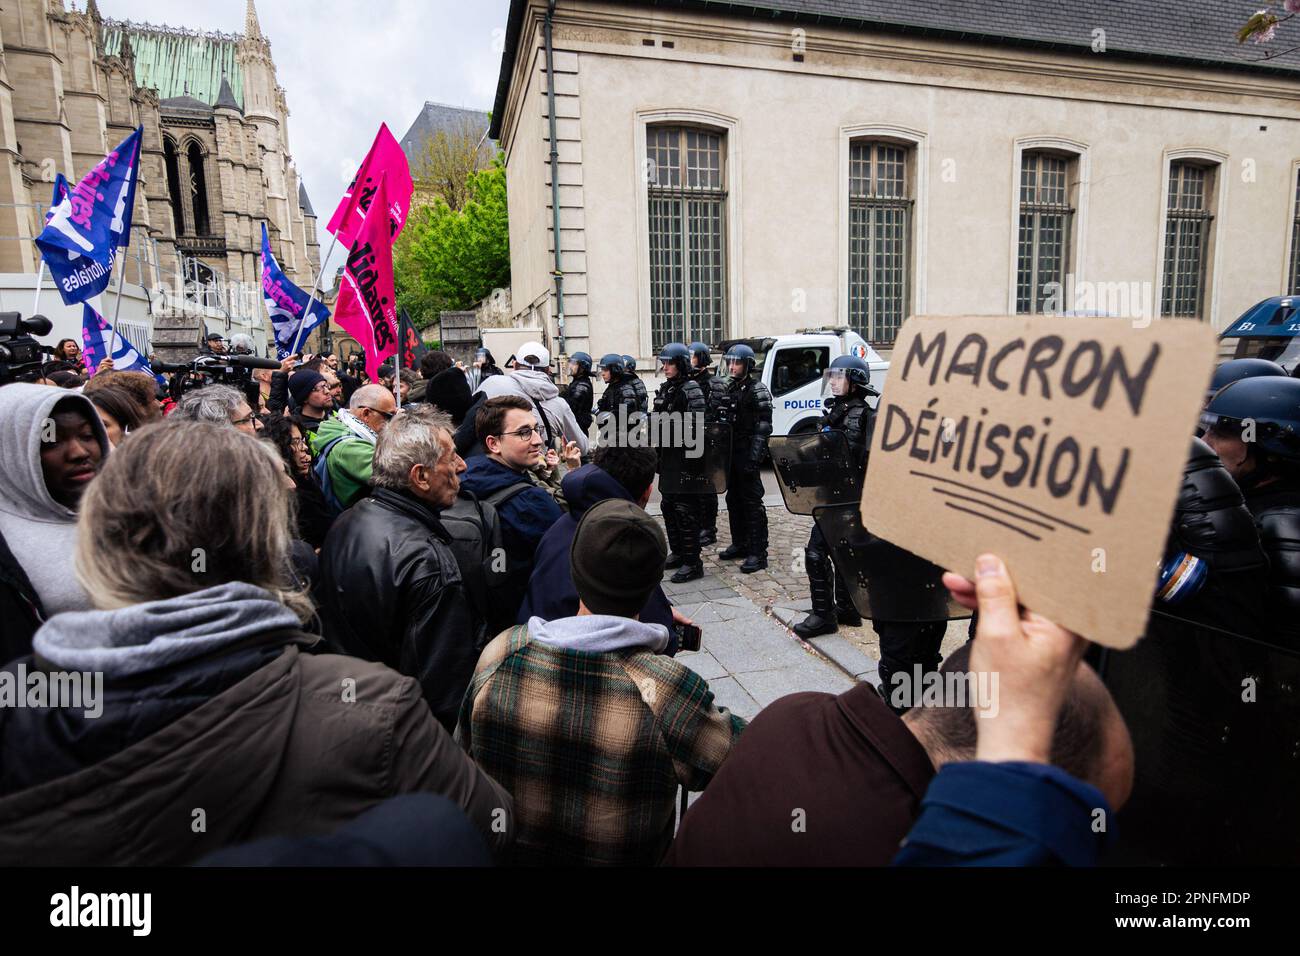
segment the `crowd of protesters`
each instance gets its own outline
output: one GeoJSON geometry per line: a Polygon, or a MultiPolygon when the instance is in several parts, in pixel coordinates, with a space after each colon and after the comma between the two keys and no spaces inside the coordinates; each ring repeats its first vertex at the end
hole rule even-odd
{"type": "Polygon", "coordinates": [[[39,383],[0,387],[0,674],[93,674],[104,683],[99,714],[58,705],[0,706],[0,862],[71,865],[308,861],[339,839],[369,862],[672,865],[773,864],[1090,863],[1107,837],[1090,826],[1096,808],[1119,808],[1132,785],[1132,747],[1113,700],[1082,659],[1083,641],[1017,605],[1013,583],[996,557],[945,581],[959,601],[980,610],[976,639],[943,667],[1001,674],[999,713],[976,721],[972,707],[915,708],[898,717],[867,683],[839,696],[800,693],[773,703],[749,724],[717,703],[707,681],[675,658],[687,620],[660,587],[670,552],[662,524],[645,512],[657,467],[653,450],[589,445],[590,389],[576,408],[554,383],[548,350],[530,342],[501,371],[486,353],[468,371],[439,350],[425,355],[418,379],[387,366],[373,384],[324,355],[254,376],[252,391],[215,383],[166,401],[149,375],[102,368],[86,383],[76,343],[66,340],[39,383]],[[705,791],[678,827],[678,791],[705,791]]]}

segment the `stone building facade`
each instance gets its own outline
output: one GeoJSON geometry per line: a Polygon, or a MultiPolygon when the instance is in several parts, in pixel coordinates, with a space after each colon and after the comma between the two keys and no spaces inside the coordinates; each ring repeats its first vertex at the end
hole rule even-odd
{"type": "Polygon", "coordinates": [[[273,250],[290,279],[304,288],[314,284],[321,264],[315,215],[291,157],[286,94],[278,82],[270,43],[261,30],[253,0],[248,0],[243,34],[223,34],[105,19],[96,0],[82,12],[58,0],[6,0],[0,10],[0,236],[0,273],[36,273],[40,262],[34,244],[56,172],[75,183],[112,147],[142,124],[144,133],[130,248],[120,261],[128,283],[149,289],[153,345],[160,355],[192,352],[204,326],[233,331],[249,330],[265,341],[264,310],[259,292],[261,223],[266,222],[273,250]]]}
{"type": "Polygon", "coordinates": [[[546,70],[546,0],[511,0],[492,129],[507,157],[513,309],[518,321],[539,320],[559,352],[555,248],[561,249],[565,351],[632,353],[648,361],[666,340],[762,338],[818,326],[851,326],[885,350],[908,314],[1004,315],[1074,309],[1120,314],[1142,321],[1165,317],[1197,319],[1221,329],[1260,298],[1300,292],[1300,62],[1295,21],[1282,27],[1272,52],[1235,42],[1235,32],[1259,5],[1243,0],[1204,0],[1186,8],[1153,0],[1084,0],[1064,5],[1025,0],[775,0],[759,2],[561,0],[553,6],[553,70],[546,70]],[[559,236],[552,207],[549,94],[554,91],[559,236]]]}

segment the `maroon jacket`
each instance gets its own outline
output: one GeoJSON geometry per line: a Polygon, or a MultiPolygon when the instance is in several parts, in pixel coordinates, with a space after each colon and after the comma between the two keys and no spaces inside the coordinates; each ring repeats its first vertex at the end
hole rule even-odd
{"type": "Polygon", "coordinates": [[[900,718],[893,714],[869,685],[861,684],[843,694],[801,693],[782,698],[760,712],[739,739],[711,783],[688,812],[663,863],[678,866],[883,866],[889,864],[912,825],[934,771],[927,753],[900,718]]]}

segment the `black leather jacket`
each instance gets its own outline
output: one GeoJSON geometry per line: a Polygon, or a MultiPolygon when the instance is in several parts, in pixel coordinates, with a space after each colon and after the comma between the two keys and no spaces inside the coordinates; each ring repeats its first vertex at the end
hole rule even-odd
{"type": "Polygon", "coordinates": [[[734,411],[732,453],[733,459],[740,459],[748,463],[749,467],[756,468],[761,463],[768,437],[772,434],[772,404],[770,392],[764,384],[749,375],[730,379],[727,387],[734,411]]]}
{"type": "Polygon", "coordinates": [[[434,510],[409,494],[379,488],[335,520],[321,552],[318,597],[324,638],[347,654],[384,664],[417,680],[435,717],[450,731],[455,726],[459,707],[487,635],[485,626],[472,609],[448,535],[434,510]]]}
{"type": "Polygon", "coordinates": [[[859,464],[866,463],[876,414],[862,395],[855,392],[846,396],[828,398],[824,404],[824,413],[818,423],[818,428],[842,431],[848,443],[852,461],[859,464]]]}

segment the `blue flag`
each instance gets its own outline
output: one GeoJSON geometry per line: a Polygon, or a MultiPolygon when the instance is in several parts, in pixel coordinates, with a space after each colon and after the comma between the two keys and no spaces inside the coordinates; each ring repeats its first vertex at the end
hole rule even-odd
{"type": "Polygon", "coordinates": [[[54,277],[64,303],[70,305],[84,301],[103,292],[108,286],[117,249],[129,243],[142,133],[142,126],[132,133],[73,188],[69,189],[66,181],[55,183],[53,207],[47,215],[45,227],[35,241],[49,270],[54,277]]]}
{"type": "MultiPolygon", "coordinates": [[[[109,355],[109,350],[113,340],[113,326],[88,304],[84,304],[82,336],[83,342],[83,355],[88,373],[93,376],[102,360],[109,355]]],[[[151,375],[155,374],[147,361],[124,336],[116,335],[116,347],[111,356],[114,361],[114,371],[142,371],[151,375]]]]}
{"type": "Polygon", "coordinates": [[[314,328],[330,318],[330,310],[318,299],[314,300],[286,278],[271,251],[266,225],[262,223],[262,285],[264,298],[273,327],[278,359],[282,360],[297,352],[299,345],[314,328]],[[302,321],[309,299],[311,303],[310,315],[302,321]]]}

